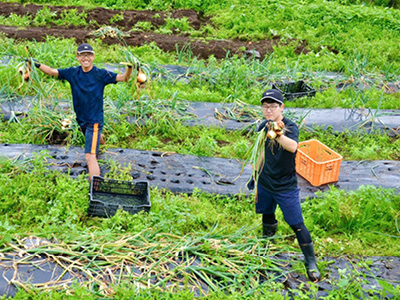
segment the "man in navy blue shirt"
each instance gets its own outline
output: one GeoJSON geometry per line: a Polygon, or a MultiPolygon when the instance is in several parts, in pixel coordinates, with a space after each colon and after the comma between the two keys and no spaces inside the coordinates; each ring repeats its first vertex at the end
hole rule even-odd
{"type": "Polygon", "coordinates": [[[282,114],[284,107],[284,101],[282,93],[275,89],[270,89],[263,93],[261,100],[263,114],[266,119],[260,126],[259,130],[267,130],[267,139],[265,145],[264,163],[257,182],[257,190],[256,213],[262,214],[263,232],[263,237],[272,237],[276,232],[278,223],[275,217],[275,211],[278,204],[281,209],[285,220],[291,227],[295,234],[305,258],[305,262],[308,276],[312,281],[316,281],[320,279],[320,273],[317,267],[311,235],[304,223],[300,204],[299,191],[295,166],[295,159],[298,146],[299,129],[297,125],[282,114]],[[271,128],[275,132],[270,133],[272,121],[279,125],[278,128],[271,128]]]}
{"type": "Polygon", "coordinates": [[[76,116],[77,121],[85,137],[85,157],[88,164],[89,175],[90,181],[94,175],[100,176],[100,170],[96,156],[102,136],[101,134],[104,122],[103,99],[104,89],[106,85],[124,81],[128,81],[132,72],[132,67],[129,65],[124,74],[117,74],[104,69],[100,69],[93,65],[95,53],[92,47],[85,43],[78,46],[76,57],[80,64],[78,67],[72,67],[65,69],[55,69],[40,63],[35,63],[36,67],[46,74],[57,77],[62,80],[66,80],[70,83],[73,101],[73,106],[76,116]]]}

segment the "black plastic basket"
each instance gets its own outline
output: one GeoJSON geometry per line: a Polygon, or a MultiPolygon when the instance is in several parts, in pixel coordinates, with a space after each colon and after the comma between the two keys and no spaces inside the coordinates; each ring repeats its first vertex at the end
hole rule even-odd
{"type": "Polygon", "coordinates": [[[312,88],[312,87],[308,85],[302,80],[294,82],[277,82],[272,85],[272,88],[277,89],[282,92],[283,95],[286,100],[293,100],[294,98],[307,97],[314,97],[316,93],[316,90],[312,88]]]}
{"type": "Polygon", "coordinates": [[[120,208],[131,214],[135,214],[141,211],[149,211],[151,207],[148,183],[144,181],[140,182],[126,181],[110,179],[105,179],[99,176],[93,176],[90,189],[88,215],[100,217],[112,217],[120,208]]]}

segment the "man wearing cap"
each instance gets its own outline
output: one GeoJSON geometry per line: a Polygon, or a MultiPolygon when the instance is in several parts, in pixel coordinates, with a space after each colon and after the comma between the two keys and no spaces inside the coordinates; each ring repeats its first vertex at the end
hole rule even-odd
{"type": "Polygon", "coordinates": [[[275,235],[278,223],[275,217],[275,211],[278,204],[281,209],[285,220],[291,227],[295,233],[305,258],[305,263],[307,270],[307,274],[312,281],[316,281],[320,279],[320,273],[317,267],[311,235],[304,223],[300,204],[299,191],[295,166],[295,159],[298,146],[299,129],[295,123],[283,116],[284,100],[282,93],[276,89],[270,89],[263,93],[261,100],[263,114],[266,119],[257,130],[271,130],[269,125],[272,121],[280,124],[284,123],[284,128],[278,128],[275,134],[271,135],[267,134],[267,139],[265,145],[265,151],[264,164],[257,181],[257,187],[258,191],[256,205],[256,213],[262,214],[263,232],[263,237],[271,237],[275,235]]]}
{"type": "Polygon", "coordinates": [[[81,66],[62,69],[55,69],[40,63],[35,63],[36,67],[46,74],[57,77],[62,80],[66,80],[70,83],[73,101],[73,106],[76,116],[77,121],[85,137],[85,157],[88,164],[89,175],[90,181],[93,175],[100,176],[100,169],[97,160],[97,156],[104,121],[103,100],[104,89],[106,85],[124,81],[128,81],[132,72],[132,67],[129,65],[124,74],[117,74],[104,69],[100,69],[93,65],[95,53],[92,47],[85,43],[78,46],[76,57],[81,66]]]}

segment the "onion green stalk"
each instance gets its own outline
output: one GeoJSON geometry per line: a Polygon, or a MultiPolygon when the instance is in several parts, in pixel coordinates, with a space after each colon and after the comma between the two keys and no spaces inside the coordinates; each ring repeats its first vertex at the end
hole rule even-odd
{"type": "Polygon", "coordinates": [[[258,134],[258,135],[254,144],[251,150],[250,163],[251,163],[253,172],[252,173],[252,179],[254,180],[255,184],[255,201],[257,201],[257,195],[258,197],[257,188],[257,184],[260,172],[262,171],[265,162],[264,159],[265,149],[265,145],[267,137],[267,134],[265,130],[261,130],[258,134]]]}
{"type": "Polygon", "coordinates": [[[167,233],[162,233],[147,229],[134,235],[110,236],[95,236],[89,233],[81,233],[74,242],[51,241],[35,237],[19,239],[15,238],[0,253],[3,265],[12,265],[14,273],[9,283],[33,292],[68,289],[75,282],[105,296],[115,295],[114,286],[122,284],[132,284],[150,291],[159,290],[175,291],[184,288],[190,288],[202,293],[220,290],[227,292],[238,291],[254,293],[260,286],[260,280],[271,283],[276,272],[285,276],[281,261],[275,257],[277,249],[267,247],[257,239],[249,238],[243,230],[235,236],[220,235],[214,226],[212,231],[202,235],[188,235],[181,237],[167,233]],[[50,265],[61,270],[46,283],[34,283],[17,272],[20,268],[31,266],[46,269],[50,265]],[[63,276],[67,274],[74,276],[63,276]]]}
{"type": "Polygon", "coordinates": [[[255,201],[257,201],[257,183],[261,170],[263,169],[264,163],[265,145],[267,137],[267,134],[265,130],[261,130],[258,134],[255,142],[253,145],[245,155],[246,159],[242,166],[242,168],[238,176],[233,181],[237,180],[243,172],[244,168],[247,163],[250,163],[252,167],[252,179],[255,183],[255,201]]]}

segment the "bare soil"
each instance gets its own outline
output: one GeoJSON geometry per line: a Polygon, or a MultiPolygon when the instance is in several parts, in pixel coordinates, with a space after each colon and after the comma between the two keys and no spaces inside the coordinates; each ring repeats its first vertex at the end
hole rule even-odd
{"type": "MultiPolygon", "coordinates": [[[[275,36],[269,40],[252,41],[248,40],[244,41],[235,39],[227,40],[212,40],[201,38],[192,38],[187,34],[183,34],[174,29],[174,34],[159,34],[152,32],[128,32],[138,22],[151,22],[154,28],[159,28],[166,23],[166,17],[179,18],[186,17],[193,28],[197,30],[203,26],[212,23],[209,19],[193,10],[176,10],[171,12],[149,11],[123,11],[97,8],[85,11],[87,15],[86,20],[88,25],[84,27],[71,26],[67,27],[52,25],[48,27],[34,27],[0,26],[0,30],[9,38],[25,40],[35,40],[39,42],[45,41],[47,36],[53,36],[61,38],[74,38],[78,44],[95,37],[91,32],[104,26],[112,26],[128,34],[124,39],[129,46],[141,46],[153,42],[161,49],[167,52],[190,46],[194,55],[200,58],[207,58],[211,55],[217,58],[225,58],[227,53],[242,55],[247,51],[256,50],[260,55],[260,60],[274,51],[274,45],[297,42],[296,53],[308,53],[307,42],[303,40],[299,41],[294,39],[282,41],[281,36],[275,36]],[[110,24],[110,20],[116,15],[123,15],[124,19],[110,24]]],[[[0,2],[0,15],[8,16],[12,13],[20,16],[27,15],[35,16],[38,11],[42,9],[43,5],[10,3],[0,2]]],[[[70,7],[46,6],[57,14],[55,19],[62,17],[62,12],[66,10],[75,9],[80,13],[84,11],[82,7],[68,6],[70,7]]],[[[102,40],[108,44],[117,44],[122,42],[117,38],[106,37],[102,40]]]]}

